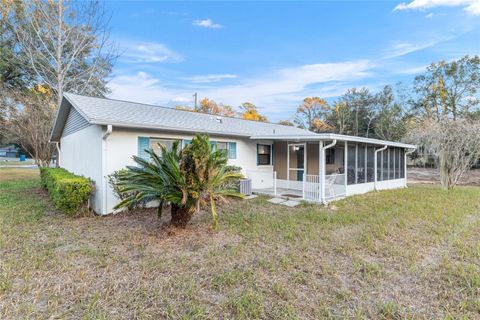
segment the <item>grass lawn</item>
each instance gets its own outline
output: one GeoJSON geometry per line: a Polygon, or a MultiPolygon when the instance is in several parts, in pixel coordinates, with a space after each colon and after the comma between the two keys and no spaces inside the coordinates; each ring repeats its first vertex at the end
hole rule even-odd
{"type": "Polygon", "coordinates": [[[220,318],[252,319],[373,318],[377,319],[432,318],[480,318],[480,187],[461,187],[446,193],[436,186],[417,185],[408,189],[376,192],[337,201],[329,209],[307,204],[295,209],[267,203],[263,198],[232,202],[222,207],[220,232],[210,231],[208,214],[198,214],[186,230],[174,229],[157,220],[154,210],[104,217],[70,218],[56,212],[39,186],[38,171],[31,169],[2,168],[0,172],[0,319],[39,318],[124,319],[140,318],[203,319],[220,318]]]}
{"type": "Polygon", "coordinates": [[[21,165],[30,166],[35,164],[35,162],[31,159],[26,159],[25,161],[21,161],[14,158],[0,158],[0,166],[23,166],[21,165]]]}

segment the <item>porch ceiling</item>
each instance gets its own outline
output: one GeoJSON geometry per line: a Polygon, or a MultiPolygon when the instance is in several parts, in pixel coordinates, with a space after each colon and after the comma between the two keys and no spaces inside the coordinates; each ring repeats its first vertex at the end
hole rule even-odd
{"type": "Polygon", "coordinates": [[[298,135],[265,135],[251,136],[250,139],[255,140],[275,140],[302,141],[316,141],[333,140],[342,141],[363,143],[379,145],[386,146],[384,145],[395,147],[410,149],[414,149],[418,148],[414,145],[397,142],[376,139],[354,136],[336,134],[326,133],[318,133],[320,134],[298,135]]]}

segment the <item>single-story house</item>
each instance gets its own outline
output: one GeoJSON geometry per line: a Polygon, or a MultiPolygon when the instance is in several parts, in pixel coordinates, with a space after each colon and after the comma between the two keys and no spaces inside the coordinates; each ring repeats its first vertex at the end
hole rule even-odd
{"type": "Polygon", "coordinates": [[[326,133],[318,134],[299,128],[269,123],[258,122],[229,117],[211,115],[132,102],[83,96],[66,93],[57,114],[50,141],[57,143],[60,166],[74,173],[88,177],[95,181],[95,192],[91,200],[92,209],[99,214],[110,214],[118,201],[108,183],[107,176],[115,171],[135,164],[131,155],[146,157],[145,148],[159,150],[158,144],[168,146],[178,139],[185,146],[196,133],[208,134],[215,148],[228,150],[229,164],[241,167],[243,174],[251,180],[253,191],[280,196],[298,197],[310,201],[323,203],[346,196],[382,189],[401,188],[406,186],[406,154],[415,149],[414,145],[353,136],[326,133]]]}
{"type": "Polygon", "coordinates": [[[20,153],[20,149],[18,146],[14,145],[6,145],[8,146],[0,147],[0,157],[14,158],[18,157],[19,151],[20,153]]]}

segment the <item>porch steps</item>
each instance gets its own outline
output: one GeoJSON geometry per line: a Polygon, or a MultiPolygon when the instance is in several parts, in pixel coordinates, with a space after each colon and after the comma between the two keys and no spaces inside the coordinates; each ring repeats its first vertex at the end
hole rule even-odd
{"type": "Polygon", "coordinates": [[[301,203],[298,201],[293,200],[289,200],[282,198],[271,198],[273,199],[269,199],[268,202],[276,204],[280,204],[285,205],[290,207],[294,207],[299,205],[301,203]]]}
{"type": "Polygon", "coordinates": [[[267,201],[274,204],[279,204],[287,201],[287,199],[281,198],[272,198],[267,201]]]}

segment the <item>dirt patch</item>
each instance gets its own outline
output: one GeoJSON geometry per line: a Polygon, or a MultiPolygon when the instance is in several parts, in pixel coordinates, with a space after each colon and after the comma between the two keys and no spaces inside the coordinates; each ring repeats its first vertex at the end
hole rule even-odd
{"type": "MultiPolygon", "coordinates": [[[[427,183],[436,184],[440,183],[440,174],[438,169],[424,168],[408,168],[408,183],[427,183]]],[[[475,169],[469,171],[464,174],[459,183],[459,185],[463,185],[480,186],[480,169],[475,169]]]]}

